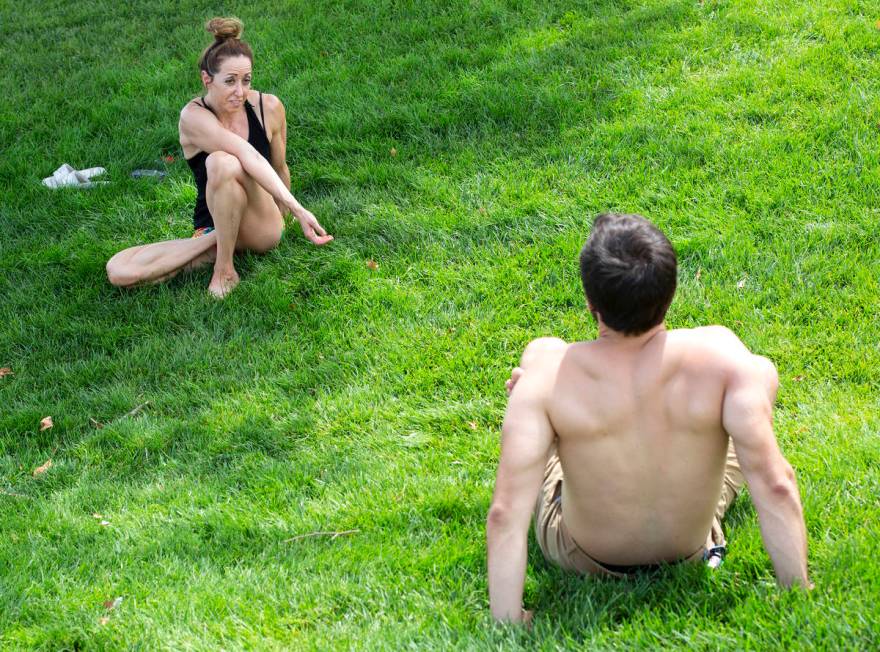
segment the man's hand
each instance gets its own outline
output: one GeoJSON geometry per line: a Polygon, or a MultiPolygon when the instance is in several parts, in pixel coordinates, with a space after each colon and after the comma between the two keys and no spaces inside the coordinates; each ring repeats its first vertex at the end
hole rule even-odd
{"type": "Polygon", "coordinates": [[[515,367],[511,372],[511,377],[506,381],[505,385],[508,396],[511,394],[516,384],[523,374],[524,370],[520,367],[515,367]]]}
{"type": "Polygon", "coordinates": [[[294,213],[301,226],[305,237],[315,245],[324,245],[334,239],[332,235],[328,235],[312,213],[303,207],[299,207],[299,209],[294,213]]]}

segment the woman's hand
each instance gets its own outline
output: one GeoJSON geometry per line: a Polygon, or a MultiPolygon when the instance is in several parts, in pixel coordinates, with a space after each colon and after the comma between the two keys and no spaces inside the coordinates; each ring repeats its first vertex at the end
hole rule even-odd
{"type": "Polygon", "coordinates": [[[311,212],[301,206],[294,214],[299,222],[305,236],[310,241],[316,245],[323,245],[333,240],[333,236],[326,234],[326,232],[311,212]]]}

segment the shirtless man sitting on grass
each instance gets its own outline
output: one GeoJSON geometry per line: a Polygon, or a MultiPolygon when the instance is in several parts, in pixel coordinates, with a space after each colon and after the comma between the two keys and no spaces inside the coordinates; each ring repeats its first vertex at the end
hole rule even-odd
{"type": "Polygon", "coordinates": [[[577,573],[623,577],[656,565],[705,560],[717,567],[726,549],[720,519],[746,481],[755,505],[764,542],[781,586],[808,586],[806,532],[794,472],[778,448],[772,426],[772,411],[779,379],[771,361],[751,353],[730,330],[717,326],[667,331],[663,321],[676,289],[676,256],[668,239],[642,216],[607,214],[598,216],[579,260],[588,305],[600,328],[597,340],[568,344],[552,337],[531,341],[507,384],[510,397],[503,428],[495,491],[487,521],[488,575],[491,613],[497,620],[517,622],[532,616],[522,608],[529,520],[534,510],[536,538],[546,559],[577,573]]]}

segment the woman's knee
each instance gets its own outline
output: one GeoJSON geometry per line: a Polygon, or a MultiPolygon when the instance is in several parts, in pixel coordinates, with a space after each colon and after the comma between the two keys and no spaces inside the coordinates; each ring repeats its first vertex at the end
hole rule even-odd
{"type": "Polygon", "coordinates": [[[277,229],[271,229],[260,233],[259,237],[254,238],[248,249],[256,253],[265,253],[273,249],[277,248],[281,240],[283,233],[283,228],[279,225],[277,229]]]}
{"type": "Polygon", "coordinates": [[[106,271],[109,282],[116,287],[130,287],[137,284],[141,280],[138,275],[134,273],[130,266],[121,261],[118,255],[110,259],[106,265],[106,271]]]}
{"type": "Polygon", "coordinates": [[[237,157],[226,152],[220,151],[216,151],[207,156],[206,163],[206,169],[209,183],[233,179],[242,181],[245,174],[241,163],[237,157]]]}

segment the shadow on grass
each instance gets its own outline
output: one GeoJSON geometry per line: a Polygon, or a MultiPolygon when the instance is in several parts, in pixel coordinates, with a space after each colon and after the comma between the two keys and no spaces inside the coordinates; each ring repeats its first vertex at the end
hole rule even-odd
{"type": "MultiPolygon", "coordinates": [[[[728,564],[713,572],[702,563],[673,565],[621,579],[595,576],[580,576],[562,570],[544,558],[531,532],[530,541],[529,567],[538,585],[527,604],[540,615],[541,632],[565,630],[568,636],[581,643],[589,642],[599,629],[612,630],[632,625],[643,626],[646,614],[664,614],[666,618],[676,615],[687,618],[697,613],[721,624],[730,622],[729,615],[737,606],[733,598],[735,579],[739,574],[728,564]]],[[[728,546],[735,545],[737,527],[747,518],[754,518],[754,511],[742,496],[730,509],[725,519],[725,530],[728,536],[728,546]]]]}

